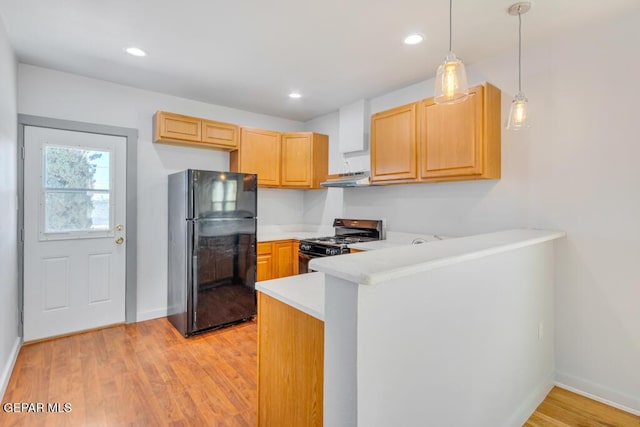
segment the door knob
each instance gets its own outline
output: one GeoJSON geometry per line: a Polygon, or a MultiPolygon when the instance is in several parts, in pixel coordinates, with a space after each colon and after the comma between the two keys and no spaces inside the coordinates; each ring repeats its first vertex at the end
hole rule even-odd
{"type": "Polygon", "coordinates": [[[124,238],[122,237],[118,237],[115,241],[116,243],[120,245],[121,244],[124,242],[124,238]]]}

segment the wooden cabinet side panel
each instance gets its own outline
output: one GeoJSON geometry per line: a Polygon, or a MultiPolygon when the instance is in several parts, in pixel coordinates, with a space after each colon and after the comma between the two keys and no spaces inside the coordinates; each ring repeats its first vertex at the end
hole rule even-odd
{"type": "Polygon", "coordinates": [[[229,171],[232,172],[240,172],[239,163],[240,150],[234,150],[236,151],[231,151],[229,157],[229,171]]]}
{"type": "Polygon", "coordinates": [[[324,323],[269,296],[259,293],[258,298],[258,427],[275,426],[292,426],[321,427],[323,423],[323,407],[324,323]]]}
{"type": "Polygon", "coordinates": [[[320,186],[320,183],[326,181],[328,175],[329,137],[326,135],[313,133],[313,143],[312,172],[313,170],[311,188],[325,188],[320,186]]]}
{"type": "Polygon", "coordinates": [[[461,103],[446,105],[435,104],[431,98],[422,101],[420,107],[420,118],[421,178],[463,175],[480,175],[483,171],[483,87],[479,86],[471,89],[469,98],[461,103]]]}
{"type": "Polygon", "coordinates": [[[282,165],[281,184],[282,186],[307,188],[311,187],[312,163],[312,137],[311,133],[286,133],[282,135],[281,157],[282,165]]]}
{"type": "Polygon", "coordinates": [[[489,179],[497,179],[501,178],[501,133],[502,129],[501,120],[501,90],[488,83],[485,83],[484,104],[484,153],[485,165],[483,177],[489,179]]]}
{"type": "Polygon", "coordinates": [[[417,179],[417,125],[416,121],[417,107],[416,102],[373,115],[371,121],[371,166],[372,182],[405,179],[417,179]]]}
{"type": "Polygon", "coordinates": [[[295,239],[292,243],[293,247],[292,246],[293,252],[293,275],[298,275],[299,273],[299,241],[295,239]]]}
{"type": "Polygon", "coordinates": [[[266,186],[278,186],[280,183],[280,133],[265,130],[246,128],[242,127],[241,132],[239,163],[239,172],[258,174],[258,184],[266,186]]]}

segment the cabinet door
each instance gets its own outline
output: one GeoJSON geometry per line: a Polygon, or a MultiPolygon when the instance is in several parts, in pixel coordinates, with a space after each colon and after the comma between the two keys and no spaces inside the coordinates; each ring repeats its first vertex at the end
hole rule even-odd
{"type": "Polygon", "coordinates": [[[158,111],[155,116],[155,140],[183,141],[188,142],[201,142],[201,120],[197,118],[166,112],[158,111]]]}
{"type": "Polygon", "coordinates": [[[309,133],[286,133],[282,135],[282,144],[281,148],[282,164],[281,185],[283,186],[307,188],[311,187],[313,167],[312,162],[312,135],[309,133]]]}
{"type": "Polygon", "coordinates": [[[294,271],[293,265],[294,261],[293,256],[293,246],[292,241],[277,241],[273,243],[274,269],[274,278],[286,277],[293,275],[294,271]]]}
{"type": "Polygon", "coordinates": [[[470,175],[479,175],[483,173],[483,86],[471,88],[469,97],[464,101],[458,104],[440,105],[434,103],[432,98],[422,100],[420,108],[420,137],[421,157],[420,170],[422,178],[427,178],[470,175]]]}
{"type": "Polygon", "coordinates": [[[258,184],[266,186],[278,186],[280,182],[280,133],[265,130],[246,128],[241,128],[241,138],[239,160],[239,172],[246,173],[254,173],[258,175],[258,184]]]}
{"type": "Polygon", "coordinates": [[[205,143],[210,144],[215,147],[230,150],[236,150],[238,146],[239,130],[237,125],[207,120],[202,120],[202,142],[205,143]]]}
{"type": "Polygon", "coordinates": [[[416,120],[417,104],[413,103],[373,115],[371,119],[371,165],[372,181],[409,180],[417,179],[417,131],[416,120]]]}
{"type": "Polygon", "coordinates": [[[273,267],[272,246],[271,242],[259,242],[257,245],[257,264],[256,281],[269,280],[273,278],[273,267]]]}

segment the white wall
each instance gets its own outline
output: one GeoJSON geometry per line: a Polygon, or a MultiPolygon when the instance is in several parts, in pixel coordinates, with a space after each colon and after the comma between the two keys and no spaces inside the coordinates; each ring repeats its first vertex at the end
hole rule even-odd
{"type": "MultiPolygon", "coordinates": [[[[304,195],[304,224],[312,224],[333,225],[333,219],[343,217],[343,189],[339,188],[329,188],[321,190],[306,191],[304,195]]],[[[337,111],[327,115],[316,118],[305,123],[305,130],[325,134],[329,136],[329,163],[328,168],[329,174],[334,174],[344,172],[343,158],[339,151],[338,139],[339,137],[339,114],[337,111]]]]}
{"type": "MultiPolygon", "coordinates": [[[[558,248],[557,263],[556,309],[557,341],[556,347],[557,381],[640,412],[640,284],[637,264],[640,257],[640,169],[637,165],[640,149],[637,127],[638,72],[640,56],[636,54],[640,40],[640,10],[635,10],[612,20],[598,23],[597,32],[591,27],[569,31],[561,37],[528,47],[525,40],[523,55],[523,88],[529,99],[533,127],[527,131],[502,133],[502,179],[498,181],[467,182],[344,189],[343,209],[345,217],[384,217],[390,230],[441,234],[464,235],[522,226],[566,230],[569,238],[558,248]]],[[[517,55],[516,51],[468,66],[469,80],[473,84],[488,81],[503,89],[502,118],[506,122],[510,100],[516,88],[517,55]]],[[[370,100],[372,113],[430,96],[434,84],[429,80],[370,100]]],[[[318,212],[305,214],[305,218],[317,218],[318,212]]],[[[325,211],[341,208],[317,206],[325,211]]]]}
{"type": "MultiPolygon", "coordinates": [[[[139,130],[138,154],[138,318],[143,319],[164,316],[166,312],[167,254],[167,174],[188,168],[219,170],[229,170],[229,154],[221,151],[181,147],[152,143],[152,116],[156,110],[163,110],[255,127],[285,131],[301,131],[304,123],[189,100],[33,66],[20,64],[18,68],[18,109],[19,113],[62,119],[134,128],[139,130]]],[[[302,223],[304,195],[300,190],[261,190],[259,192],[258,206],[259,224],[302,223]]]]}
{"type": "Polygon", "coordinates": [[[20,344],[18,317],[17,227],[17,106],[17,63],[7,37],[2,19],[0,18],[0,203],[0,397],[4,394],[20,344]]]}
{"type": "MultiPolygon", "coordinates": [[[[637,53],[640,40],[640,7],[633,12],[612,22],[599,22],[596,31],[592,27],[570,34],[549,44],[527,52],[526,63],[532,63],[532,72],[523,80],[530,100],[537,103],[535,127],[530,130],[530,170],[529,223],[532,227],[562,229],[568,231],[568,238],[559,251],[556,296],[557,339],[556,346],[557,379],[562,383],[640,411],[640,282],[638,271],[640,256],[640,170],[637,163],[640,153],[636,109],[640,91],[637,84],[640,57],[637,53]]],[[[489,64],[480,64],[479,69],[487,73],[496,67],[489,64]]]]}

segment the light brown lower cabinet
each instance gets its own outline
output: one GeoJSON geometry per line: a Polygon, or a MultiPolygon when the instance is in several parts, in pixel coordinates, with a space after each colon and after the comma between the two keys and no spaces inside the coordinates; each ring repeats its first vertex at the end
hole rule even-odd
{"type": "Polygon", "coordinates": [[[258,297],[258,427],[298,426],[311,427],[319,427],[323,426],[324,342],[324,322],[277,300],[269,296],[259,292],[258,297]]]}
{"type": "Polygon", "coordinates": [[[298,240],[278,240],[272,241],[259,242],[257,245],[257,281],[268,280],[298,274],[298,240]]]}
{"type": "Polygon", "coordinates": [[[257,252],[256,281],[261,281],[268,280],[273,278],[273,265],[272,242],[258,242],[257,247],[257,252]]]}

